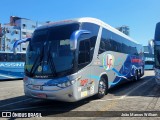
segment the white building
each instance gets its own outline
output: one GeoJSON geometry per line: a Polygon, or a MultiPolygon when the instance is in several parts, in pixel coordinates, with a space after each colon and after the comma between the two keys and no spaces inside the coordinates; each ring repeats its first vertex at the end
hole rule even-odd
{"type": "MultiPolygon", "coordinates": [[[[6,24],[0,26],[0,51],[12,51],[13,43],[17,40],[26,38],[31,37],[34,30],[39,26],[41,25],[36,22],[25,18],[23,18],[12,16],[10,18],[10,23],[6,24]]],[[[23,43],[25,44],[20,45],[17,50],[17,51],[21,52],[25,52],[27,47],[28,43],[23,43]]]]}

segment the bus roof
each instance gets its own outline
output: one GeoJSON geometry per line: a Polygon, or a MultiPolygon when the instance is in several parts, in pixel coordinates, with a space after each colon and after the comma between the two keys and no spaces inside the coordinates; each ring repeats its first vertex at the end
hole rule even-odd
{"type": "Polygon", "coordinates": [[[96,24],[101,26],[119,35],[135,43],[140,45],[140,43],[139,43],[128,36],[121,32],[115,28],[98,19],[89,17],[85,17],[81,18],[77,18],[68,20],[66,20],[55,22],[51,22],[36,29],[36,30],[41,29],[47,28],[55,26],[64,25],[65,24],[76,23],[81,22],[79,23],[83,22],[87,22],[96,24]]]}

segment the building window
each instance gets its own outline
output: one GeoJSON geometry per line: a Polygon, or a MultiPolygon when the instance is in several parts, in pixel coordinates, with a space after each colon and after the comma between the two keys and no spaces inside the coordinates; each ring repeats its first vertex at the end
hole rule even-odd
{"type": "Polygon", "coordinates": [[[6,47],[7,50],[10,50],[10,48],[8,44],[6,47]]]}
{"type": "Polygon", "coordinates": [[[15,38],[12,40],[16,41],[18,39],[15,38]]]}
{"type": "Polygon", "coordinates": [[[7,29],[6,32],[9,33],[11,32],[7,29]]]}
{"type": "Polygon", "coordinates": [[[23,26],[23,30],[24,29],[26,28],[26,24],[21,25],[23,26]]]}
{"type": "Polygon", "coordinates": [[[32,28],[36,28],[36,26],[34,25],[32,25],[32,28]]]}
{"type": "Polygon", "coordinates": [[[31,38],[32,34],[33,33],[26,33],[26,37],[29,38],[31,38]]]}
{"type": "Polygon", "coordinates": [[[18,34],[18,31],[17,30],[13,31],[16,33],[14,34],[18,34]]]}
{"type": "Polygon", "coordinates": [[[26,32],[22,32],[22,35],[26,35],[26,32]]]}
{"type": "Polygon", "coordinates": [[[22,48],[23,51],[26,51],[26,48],[22,48]]]}
{"type": "Polygon", "coordinates": [[[11,41],[8,37],[6,40],[10,42],[11,41]]]}

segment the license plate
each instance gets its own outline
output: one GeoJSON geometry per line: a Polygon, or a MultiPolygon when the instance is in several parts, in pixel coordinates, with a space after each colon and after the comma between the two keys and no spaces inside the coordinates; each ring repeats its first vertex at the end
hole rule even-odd
{"type": "Polygon", "coordinates": [[[47,97],[46,94],[37,94],[37,97],[42,98],[46,98],[47,97]]]}

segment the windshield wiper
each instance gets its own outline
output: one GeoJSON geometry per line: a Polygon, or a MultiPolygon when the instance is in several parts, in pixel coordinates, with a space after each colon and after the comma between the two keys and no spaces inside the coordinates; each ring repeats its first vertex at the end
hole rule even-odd
{"type": "Polygon", "coordinates": [[[48,55],[47,60],[47,62],[49,65],[51,69],[53,75],[57,76],[57,74],[54,62],[50,51],[50,45],[47,52],[47,57],[48,55]]]}
{"type": "Polygon", "coordinates": [[[32,78],[34,74],[42,60],[44,52],[44,44],[43,47],[40,53],[40,56],[37,56],[35,61],[34,62],[34,63],[31,69],[29,75],[30,73],[30,75],[32,78]]]}

